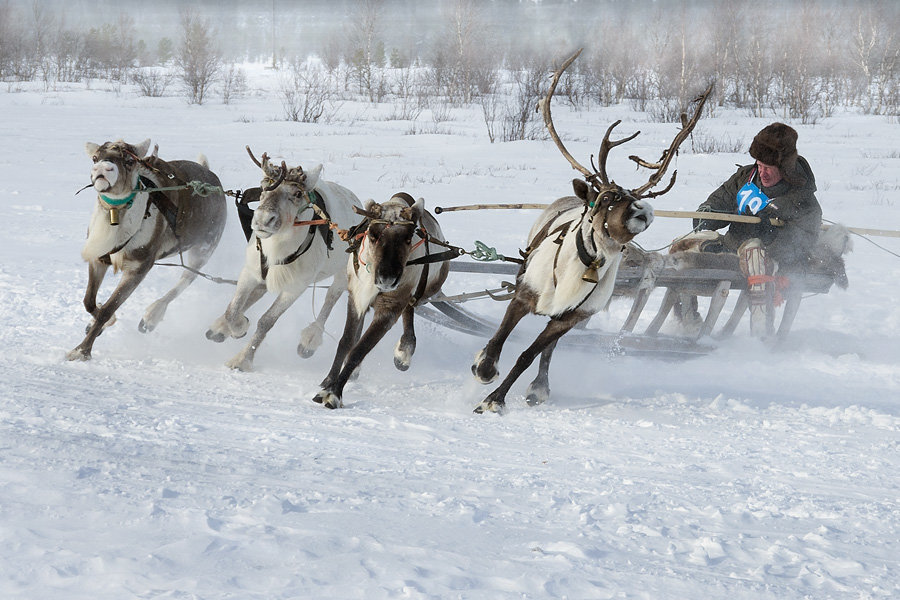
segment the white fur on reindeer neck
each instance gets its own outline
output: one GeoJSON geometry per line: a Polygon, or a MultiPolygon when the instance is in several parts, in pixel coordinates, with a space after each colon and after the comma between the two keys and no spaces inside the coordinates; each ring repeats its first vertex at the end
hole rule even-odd
{"type": "MultiPolygon", "coordinates": [[[[581,218],[584,208],[578,200],[572,198],[572,206],[552,219],[553,223],[571,221],[565,232],[565,237],[574,240],[580,230],[584,240],[592,240],[599,257],[605,257],[605,261],[596,261],[596,282],[585,279],[586,267],[580,258],[575,243],[556,244],[557,235],[549,237],[530,252],[522,280],[530,288],[537,292],[538,299],[536,307],[537,314],[549,316],[558,315],[578,307],[589,312],[597,312],[603,308],[611,295],[615,280],[603,275],[611,269],[615,272],[620,262],[622,245],[608,237],[597,234],[588,218],[581,218]]],[[[542,218],[533,225],[529,238],[533,238],[548,222],[542,218]]]]}
{"type": "MultiPolygon", "coordinates": [[[[131,173],[121,173],[118,165],[106,160],[100,160],[92,165],[91,172],[92,185],[97,192],[97,200],[88,230],[88,237],[80,255],[88,262],[109,254],[113,265],[117,270],[121,268],[121,252],[127,244],[140,245],[147,243],[152,235],[152,229],[141,230],[141,225],[148,210],[149,193],[139,183],[140,174],[137,163],[131,173]]],[[[85,146],[86,154],[93,157],[101,147],[97,144],[89,142],[85,146]]],[[[136,147],[138,157],[144,156],[149,148],[150,140],[148,139],[136,147]]]]}

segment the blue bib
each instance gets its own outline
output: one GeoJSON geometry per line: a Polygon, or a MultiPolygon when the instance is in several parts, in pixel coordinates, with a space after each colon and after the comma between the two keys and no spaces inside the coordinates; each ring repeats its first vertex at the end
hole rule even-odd
{"type": "Polygon", "coordinates": [[[736,197],[738,210],[741,214],[749,213],[755,215],[768,205],[769,199],[752,181],[748,181],[738,192],[736,197]]]}

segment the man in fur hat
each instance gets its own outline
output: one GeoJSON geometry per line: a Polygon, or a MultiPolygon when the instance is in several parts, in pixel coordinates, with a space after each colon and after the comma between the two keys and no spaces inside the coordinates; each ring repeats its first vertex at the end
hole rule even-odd
{"type": "MultiPolygon", "coordinates": [[[[762,129],[754,138],[748,152],[755,162],[741,167],[696,209],[702,212],[754,215],[762,220],[758,223],[743,223],[722,221],[708,218],[694,220],[694,233],[687,236],[688,244],[678,243],[679,248],[690,246],[702,252],[737,252],[742,272],[748,277],[751,318],[751,332],[756,337],[765,338],[773,333],[773,303],[776,269],[780,274],[803,271],[820,232],[822,212],[815,195],[816,188],[814,175],[806,159],[798,155],[796,144],[799,135],[794,129],[784,123],[773,123],[762,129]],[[728,226],[724,236],[714,231],[728,226]]],[[[689,308],[682,303],[680,316],[699,318],[696,314],[696,298],[692,298],[689,308]]]]}

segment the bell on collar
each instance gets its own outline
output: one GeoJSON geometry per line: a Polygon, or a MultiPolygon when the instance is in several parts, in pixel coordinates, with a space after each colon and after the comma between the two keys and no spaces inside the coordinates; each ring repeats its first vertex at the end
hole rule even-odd
{"type": "Polygon", "coordinates": [[[605,265],[606,261],[606,256],[600,255],[588,266],[582,276],[583,281],[595,284],[599,284],[599,269],[605,265]]]}
{"type": "Polygon", "coordinates": [[[119,224],[119,208],[110,208],[109,213],[110,225],[115,226],[119,224]]]}

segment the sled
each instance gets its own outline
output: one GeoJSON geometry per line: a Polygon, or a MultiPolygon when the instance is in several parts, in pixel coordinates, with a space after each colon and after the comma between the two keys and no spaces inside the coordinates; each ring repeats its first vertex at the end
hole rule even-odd
{"type": "MultiPolygon", "coordinates": [[[[708,354],[716,349],[719,341],[732,335],[748,312],[749,298],[747,279],[740,271],[736,255],[695,253],[662,254],[644,251],[629,244],[617,275],[613,298],[630,299],[630,310],[618,331],[604,331],[588,327],[572,330],[560,340],[560,345],[630,355],[652,355],[656,357],[679,359],[708,354]],[[700,302],[701,320],[689,327],[674,322],[673,309],[682,294],[708,298],[708,302],[700,302]],[[738,295],[729,316],[720,324],[727,301],[732,294],[738,295]],[[650,321],[640,333],[635,331],[646,312],[643,322],[650,321]],[[649,302],[652,296],[661,296],[659,304],[649,302]]],[[[492,298],[497,301],[508,299],[515,285],[505,280],[499,289],[436,297],[428,304],[417,308],[416,312],[436,324],[474,336],[490,338],[500,323],[466,308],[465,304],[477,298],[492,298]]],[[[780,342],[788,336],[804,295],[829,293],[837,276],[823,267],[790,277],[789,286],[781,292],[784,304],[773,342],[780,342]]],[[[505,277],[514,281],[520,265],[510,263],[455,260],[450,262],[450,273],[477,273],[495,279],[505,277]]]]}

